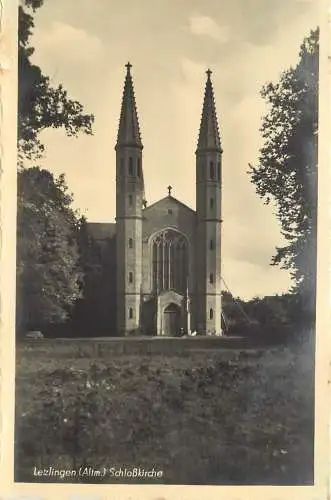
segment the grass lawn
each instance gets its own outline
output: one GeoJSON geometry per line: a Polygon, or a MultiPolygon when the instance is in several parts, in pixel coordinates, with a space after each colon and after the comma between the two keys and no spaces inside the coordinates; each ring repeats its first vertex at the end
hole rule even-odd
{"type": "MultiPolygon", "coordinates": [[[[15,481],[34,481],[33,469],[55,468],[75,470],[86,465],[97,470],[106,467],[140,467],[164,471],[162,479],[141,479],[136,481],[177,484],[313,484],[314,371],[312,346],[306,345],[298,350],[280,347],[248,351],[216,350],[169,356],[116,355],[95,357],[71,347],[65,357],[55,341],[45,345],[41,344],[17,347],[15,454],[15,481]]],[[[80,477],[79,481],[118,482],[122,479],[107,477],[102,478],[80,477]]],[[[66,481],[53,476],[52,481],[66,481]]],[[[39,481],[50,480],[43,476],[39,481]]]]}

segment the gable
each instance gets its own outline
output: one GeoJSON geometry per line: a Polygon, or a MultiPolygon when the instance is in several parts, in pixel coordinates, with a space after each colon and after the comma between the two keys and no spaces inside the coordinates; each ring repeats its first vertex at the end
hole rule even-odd
{"type": "Polygon", "coordinates": [[[146,241],[153,233],[166,227],[172,227],[177,229],[188,236],[193,237],[196,219],[196,213],[186,205],[171,196],[167,196],[143,210],[143,239],[146,241]]]}
{"type": "Polygon", "coordinates": [[[173,209],[176,211],[188,211],[186,212],[195,214],[195,212],[189,207],[175,198],[171,196],[167,196],[149,206],[144,210],[144,214],[148,217],[150,212],[155,212],[155,211],[159,212],[163,210],[173,209]]]}

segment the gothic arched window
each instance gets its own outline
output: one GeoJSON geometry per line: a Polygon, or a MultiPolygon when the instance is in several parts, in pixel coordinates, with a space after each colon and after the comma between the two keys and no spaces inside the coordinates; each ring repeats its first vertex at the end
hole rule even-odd
{"type": "Polygon", "coordinates": [[[212,321],[213,317],[213,310],[211,307],[209,316],[212,321]]]}
{"type": "Polygon", "coordinates": [[[187,289],[188,263],[188,247],[186,238],[180,233],[170,229],[158,234],[152,241],[152,283],[154,292],[159,292],[163,290],[168,290],[172,289],[184,294],[187,289]]]}
{"type": "Polygon", "coordinates": [[[133,158],[131,157],[129,157],[129,175],[132,176],[134,175],[133,170],[133,158]]]}
{"type": "Polygon", "coordinates": [[[210,284],[213,284],[214,282],[214,276],[212,272],[210,275],[210,284]]]}
{"type": "Polygon", "coordinates": [[[213,250],[214,248],[214,243],[212,239],[210,241],[210,250],[213,250]]]}
{"type": "Polygon", "coordinates": [[[210,209],[213,209],[214,205],[214,198],[210,198],[210,209]]]}
{"type": "Polygon", "coordinates": [[[129,272],[129,282],[130,284],[133,283],[133,273],[131,272],[129,272]]]}
{"type": "Polygon", "coordinates": [[[215,171],[214,164],[211,160],[210,163],[210,179],[214,180],[215,176],[215,171]]]}
{"type": "Polygon", "coordinates": [[[133,308],[130,307],[129,310],[129,319],[132,319],[133,317],[133,308]]]}
{"type": "Polygon", "coordinates": [[[221,178],[221,165],[219,161],[218,163],[218,167],[217,165],[218,171],[218,179],[220,182],[221,178]]]}
{"type": "Polygon", "coordinates": [[[129,196],[129,206],[132,206],[133,202],[133,198],[131,194],[129,196]]]}
{"type": "Polygon", "coordinates": [[[131,238],[129,238],[129,247],[130,249],[133,248],[133,239],[131,238]]]}

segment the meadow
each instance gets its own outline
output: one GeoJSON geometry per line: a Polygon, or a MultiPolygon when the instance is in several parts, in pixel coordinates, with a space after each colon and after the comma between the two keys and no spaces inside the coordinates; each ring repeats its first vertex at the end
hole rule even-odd
{"type": "MultiPolygon", "coordinates": [[[[42,469],[50,466],[70,470],[85,466],[100,468],[113,466],[155,468],[163,471],[162,479],[142,479],[150,482],[168,484],[267,484],[292,485],[313,483],[314,369],[313,345],[306,343],[296,347],[273,346],[268,348],[179,350],[170,354],[118,354],[88,347],[88,343],[47,341],[17,345],[15,452],[15,480],[29,482],[37,479],[33,474],[34,467],[42,469]]],[[[90,477],[78,481],[118,482],[122,480],[108,477],[94,479],[90,477]]]]}

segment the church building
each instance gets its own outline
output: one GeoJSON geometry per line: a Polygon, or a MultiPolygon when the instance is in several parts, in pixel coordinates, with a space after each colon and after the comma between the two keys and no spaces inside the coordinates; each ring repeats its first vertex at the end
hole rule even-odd
{"type": "Polygon", "coordinates": [[[194,331],[202,335],[221,335],[221,198],[222,152],[210,69],[207,73],[201,121],[196,152],[196,212],[172,195],[172,187],[168,186],[168,195],[149,206],[145,198],[143,149],[130,64],[126,66],[126,72],[117,140],[115,147],[116,161],[116,223],[87,223],[87,230],[90,242],[99,247],[102,254],[99,274],[105,282],[113,280],[113,285],[102,287],[95,284],[90,292],[95,301],[105,304],[103,313],[107,316],[107,311],[112,308],[112,320],[116,328],[116,336],[142,335],[175,336],[181,331],[189,334],[194,331]]]}

